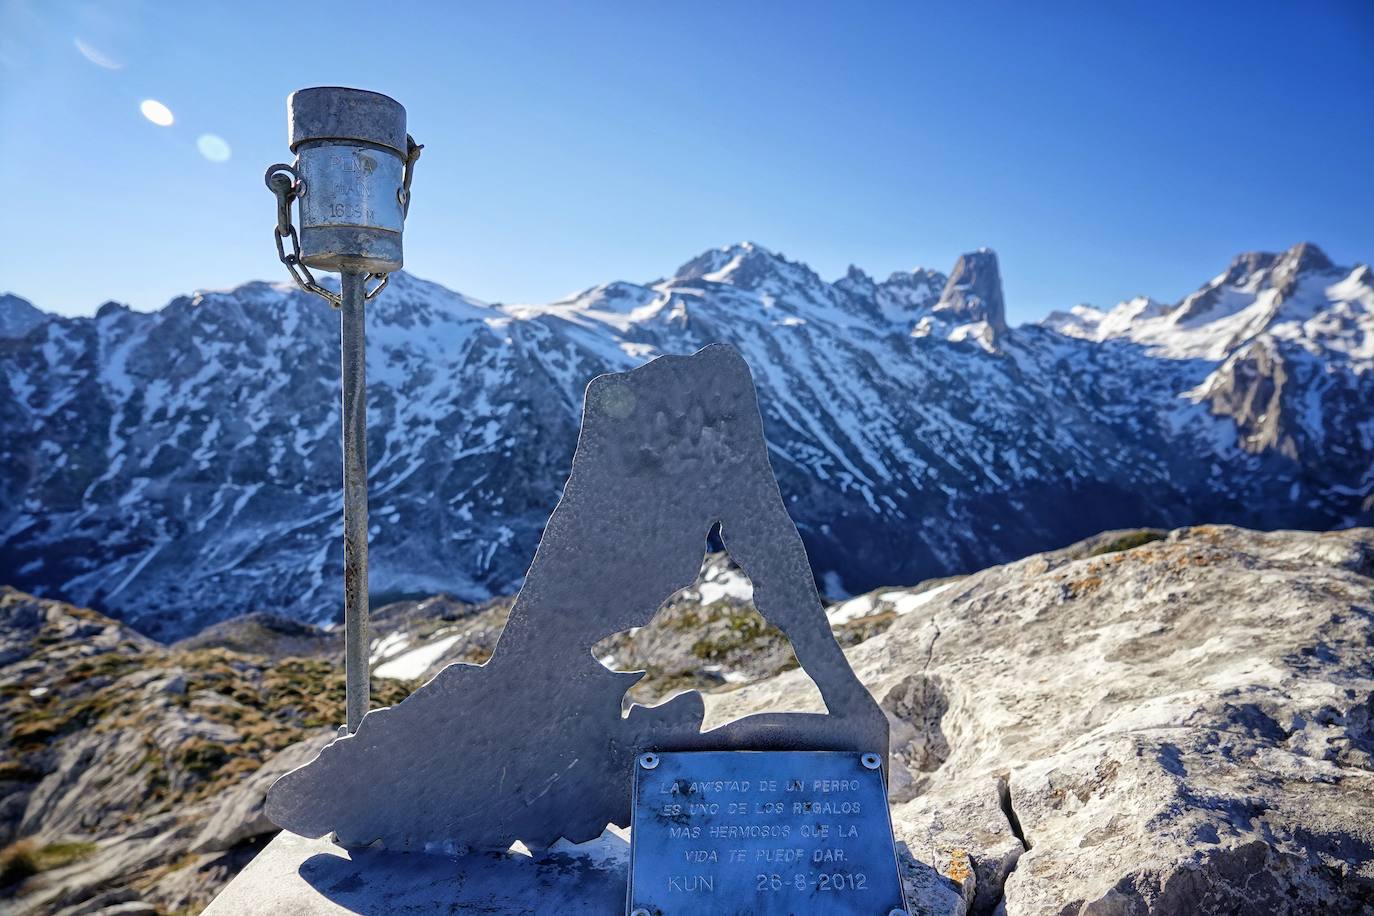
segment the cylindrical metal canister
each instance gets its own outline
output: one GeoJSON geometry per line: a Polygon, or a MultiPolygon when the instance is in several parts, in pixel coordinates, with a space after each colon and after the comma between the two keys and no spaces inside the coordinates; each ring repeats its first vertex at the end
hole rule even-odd
{"type": "Polygon", "coordinates": [[[289,138],[302,188],[299,194],[301,259],[308,267],[330,271],[346,270],[383,273],[399,269],[403,263],[402,237],[404,213],[403,184],[407,144],[406,111],[398,102],[380,93],[340,87],[316,87],[293,92],[288,99],[289,138]]]}

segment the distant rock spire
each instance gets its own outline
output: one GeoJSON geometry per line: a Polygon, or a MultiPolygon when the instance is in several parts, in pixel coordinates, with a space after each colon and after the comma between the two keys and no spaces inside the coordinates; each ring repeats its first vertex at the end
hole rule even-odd
{"type": "Polygon", "coordinates": [[[982,248],[962,255],[955,264],[938,302],[933,309],[934,313],[947,320],[965,323],[985,321],[995,334],[1007,331],[1004,300],[997,257],[992,249],[982,248]]]}

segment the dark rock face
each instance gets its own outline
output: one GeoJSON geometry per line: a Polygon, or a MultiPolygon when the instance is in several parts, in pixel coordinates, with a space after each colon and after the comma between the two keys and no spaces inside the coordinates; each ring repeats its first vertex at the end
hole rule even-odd
{"type": "Polygon", "coordinates": [[[1214,414],[1231,417],[1235,420],[1241,448],[1257,453],[1272,451],[1295,461],[1299,460],[1298,447],[1292,434],[1297,418],[1289,415],[1292,397],[1285,398],[1285,389],[1289,381],[1287,368],[1272,340],[1257,340],[1231,356],[1210,388],[1208,399],[1214,414]]]}
{"type": "Polygon", "coordinates": [[[26,300],[11,294],[0,294],[0,338],[22,337],[34,328],[49,317],[26,300]]]}
{"type": "MultiPolygon", "coordinates": [[[[1313,246],[1239,257],[1228,270],[1177,305],[1077,311],[1042,324],[1007,329],[995,255],[986,250],[964,256],[950,277],[920,269],[876,281],[856,269],[834,284],[758,245],[743,244],[704,253],[669,278],[644,285],[615,282],[546,306],[492,306],[402,273],[369,309],[369,409],[373,587],[381,600],[445,591],[469,601],[515,590],[565,481],[586,383],[594,376],[724,340],[739,349],[754,372],[773,467],[823,588],[830,595],[979,568],[1112,528],[1222,521],[1266,527],[1328,528],[1373,521],[1374,283],[1367,267],[1336,268],[1313,246]]],[[[279,284],[253,283],[182,298],[149,315],[113,306],[88,319],[47,318],[21,338],[0,338],[0,580],[109,611],[162,638],[178,638],[232,616],[257,610],[320,623],[340,607],[337,317],[319,301],[279,284]]]]}
{"type": "Polygon", "coordinates": [[[933,311],[952,320],[960,322],[987,322],[994,332],[1005,332],[1007,328],[999,267],[995,253],[988,249],[981,249],[976,252],[965,254],[959,258],[933,311]]]}

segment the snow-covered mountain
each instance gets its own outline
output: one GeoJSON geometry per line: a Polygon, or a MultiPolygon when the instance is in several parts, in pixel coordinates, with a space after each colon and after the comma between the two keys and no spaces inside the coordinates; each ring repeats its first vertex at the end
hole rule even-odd
{"type": "MultiPolygon", "coordinates": [[[[1248,254],[1176,306],[1138,299],[1105,312],[1081,306],[1035,325],[1008,328],[996,256],[986,249],[963,256],[949,276],[921,268],[877,281],[855,268],[831,284],[803,265],[749,243],[708,251],[652,284],[613,282],[546,305],[489,305],[403,273],[369,309],[369,398],[373,591],[391,595],[445,591],[471,599],[516,588],[567,473],[588,379],[724,339],[739,348],[754,369],[776,472],[824,589],[833,596],[983,567],[1111,528],[1213,521],[1320,529],[1374,520],[1374,280],[1368,267],[1336,268],[1310,243],[1281,254],[1248,254]]],[[[255,283],[183,297],[148,315],[108,303],[93,319],[44,318],[0,346],[0,581],[110,611],[159,637],[181,635],[243,611],[268,610],[317,621],[334,617],[340,604],[337,316],[323,303],[284,284],[255,283]]]]}
{"type": "Polygon", "coordinates": [[[47,318],[45,314],[26,300],[9,293],[0,293],[0,338],[20,337],[47,318]]]}

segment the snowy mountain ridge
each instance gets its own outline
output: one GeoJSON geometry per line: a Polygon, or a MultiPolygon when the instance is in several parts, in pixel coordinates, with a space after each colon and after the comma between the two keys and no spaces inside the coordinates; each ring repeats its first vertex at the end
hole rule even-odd
{"type": "MultiPolygon", "coordinates": [[[[1372,520],[1374,432],[1374,287],[1368,267],[1338,268],[1309,243],[1280,254],[1247,254],[1175,306],[1140,299],[1105,312],[1083,306],[1033,325],[1008,327],[996,254],[985,249],[962,256],[949,275],[920,268],[877,281],[855,267],[835,283],[754,243],[705,251],[667,278],[641,284],[616,280],[549,304],[490,305],[402,272],[369,308],[368,359],[373,590],[385,596],[445,591],[470,600],[516,588],[567,473],[588,379],[723,339],[741,350],[755,374],[775,471],[825,590],[833,596],[987,566],[1111,528],[1216,522],[1322,529],[1372,520]]],[[[0,579],[21,588],[99,607],[163,638],[186,634],[235,614],[262,609],[320,622],[339,608],[337,318],[325,305],[283,283],[256,282],[179,298],[152,314],[107,304],[93,319],[48,317],[0,342],[0,579]]]]}
{"type": "Polygon", "coordinates": [[[0,293],[0,338],[21,337],[48,317],[26,300],[9,293],[0,293]]]}

